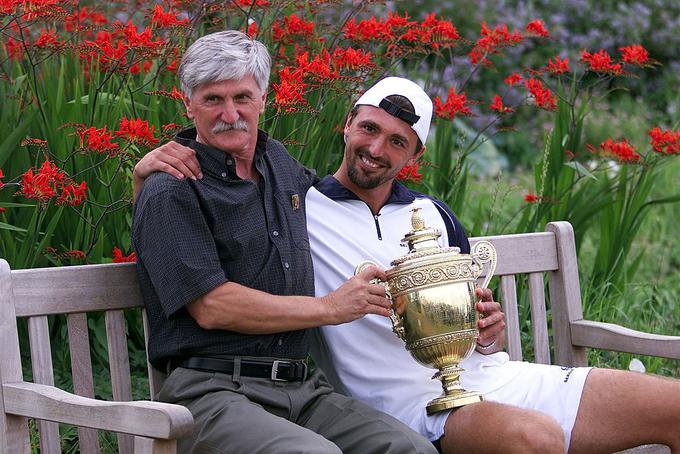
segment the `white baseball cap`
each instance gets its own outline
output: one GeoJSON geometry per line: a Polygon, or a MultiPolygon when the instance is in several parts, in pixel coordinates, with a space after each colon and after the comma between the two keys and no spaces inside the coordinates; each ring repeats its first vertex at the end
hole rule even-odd
{"type": "Polygon", "coordinates": [[[365,105],[369,105],[383,109],[392,115],[408,123],[415,132],[422,143],[425,144],[428,136],[433,110],[433,103],[429,97],[420,86],[410,80],[399,77],[387,77],[379,81],[366,91],[358,100],[354,106],[365,105]],[[400,95],[406,97],[411,103],[415,110],[415,114],[405,110],[385,99],[387,97],[393,95],[400,95]]]}

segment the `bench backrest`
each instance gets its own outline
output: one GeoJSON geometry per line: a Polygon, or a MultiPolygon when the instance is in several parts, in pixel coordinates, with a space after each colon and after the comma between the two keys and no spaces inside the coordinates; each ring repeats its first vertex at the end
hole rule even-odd
{"type": "MultiPolygon", "coordinates": [[[[5,261],[0,260],[0,379],[3,384],[23,381],[18,335],[17,318],[27,318],[31,364],[34,382],[50,385],[54,383],[48,316],[59,314],[66,317],[74,392],[85,397],[94,397],[90,340],[87,313],[104,312],[113,400],[132,400],[130,369],[124,310],[143,308],[134,264],[112,264],[21,270],[11,271],[5,261]]],[[[527,274],[533,344],[536,362],[550,363],[545,284],[546,273],[552,307],[552,326],[555,343],[555,360],[561,364],[581,365],[586,363],[585,348],[572,346],[568,321],[581,318],[581,301],[572,226],[564,221],[549,224],[546,232],[482,238],[494,243],[498,254],[498,264],[495,275],[500,276],[500,300],[506,315],[509,354],[514,359],[521,359],[520,324],[516,292],[518,275],[527,274]]],[[[5,414],[4,407],[0,416],[0,429],[9,437],[16,437],[29,446],[27,419],[5,414]]],[[[40,420],[39,425],[42,452],[60,452],[58,424],[40,420]]],[[[93,429],[78,428],[81,453],[99,452],[97,433],[93,429]]],[[[149,366],[151,398],[162,382],[163,375],[149,366]]],[[[120,452],[132,452],[132,437],[120,433],[118,437],[120,452]]],[[[147,325],[144,313],[145,337],[147,325]]]]}
{"type": "MultiPolygon", "coordinates": [[[[143,303],[138,285],[134,264],[112,264],[20,270],[10,271],[6,261],[0,261],[0,345],[0,378],[3,383],[23,381],[19,347],[17,318],[27,318],[31,365],[34,383],[54,385],[48,316],[60,314],[66,318],[74,393],[87,397],[94,397],[94,387],[87,313],[104,312],[113,400],[132,401],[132,391],[125,313],[129,309],[143,310],[143,303]]],[[[60,452],[58,424],[39,420],[41,452],[60,452]]],[[[81,453],[100,452],[97,434],[93,429],[79,428],[78,433],[81,453]]],[[[12,433],[29,443],[26,418],[3,417],[6,433],[12,433]]],[[[133,452],[133,438],[124,434],[118,434],[119,452],[133,452]]],[[[163,376],[149,366],[149,381],[152,397],[163,376]]],[[[144,312],[144,330],[146,339],[146,321],[144,312]]]]}

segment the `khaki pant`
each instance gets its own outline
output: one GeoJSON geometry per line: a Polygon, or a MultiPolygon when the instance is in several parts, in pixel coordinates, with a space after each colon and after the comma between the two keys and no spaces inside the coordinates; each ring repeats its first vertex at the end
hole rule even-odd
{"type": "Polygon", "coordinates": [[[286,383],[263,379],[177,368],[167,379],[158,396],[160,401],[185,405],[191,412],[195,421],[192,437],[180,440],[178,450],[182,453],[219,453],[242,454],[269,453],[318,453],[395,454],[436,453],[434,446],[426,439],[395,419],[352,399],[334,392],[319,369],[304,382],[286,383]]]}

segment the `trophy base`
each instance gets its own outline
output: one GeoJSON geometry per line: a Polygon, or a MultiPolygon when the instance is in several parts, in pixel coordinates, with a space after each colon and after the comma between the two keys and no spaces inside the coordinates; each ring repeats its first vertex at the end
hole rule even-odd
{"type": "Polygon", "coordinates": [[[428,416],[429,415],[442,411],[454,408],[461,407],[466,405],[483,401],[482,395],[476,392],[468,391],[464,391],[455,395],[447,396],[447,395],[436,398],[429,402],[426,408],[428,416]]]}

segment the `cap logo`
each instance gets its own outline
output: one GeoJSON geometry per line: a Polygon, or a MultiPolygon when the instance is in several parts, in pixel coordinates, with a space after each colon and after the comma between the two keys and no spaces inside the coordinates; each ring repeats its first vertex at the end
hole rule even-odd
{"type": "Polygon", "coordinates": [[[421,118],[419,116],[400,107],[390,101],[386,99],[380,100],[379,107],[381,108],[391,115],[400,119],[412,126],[421,118]]]}

